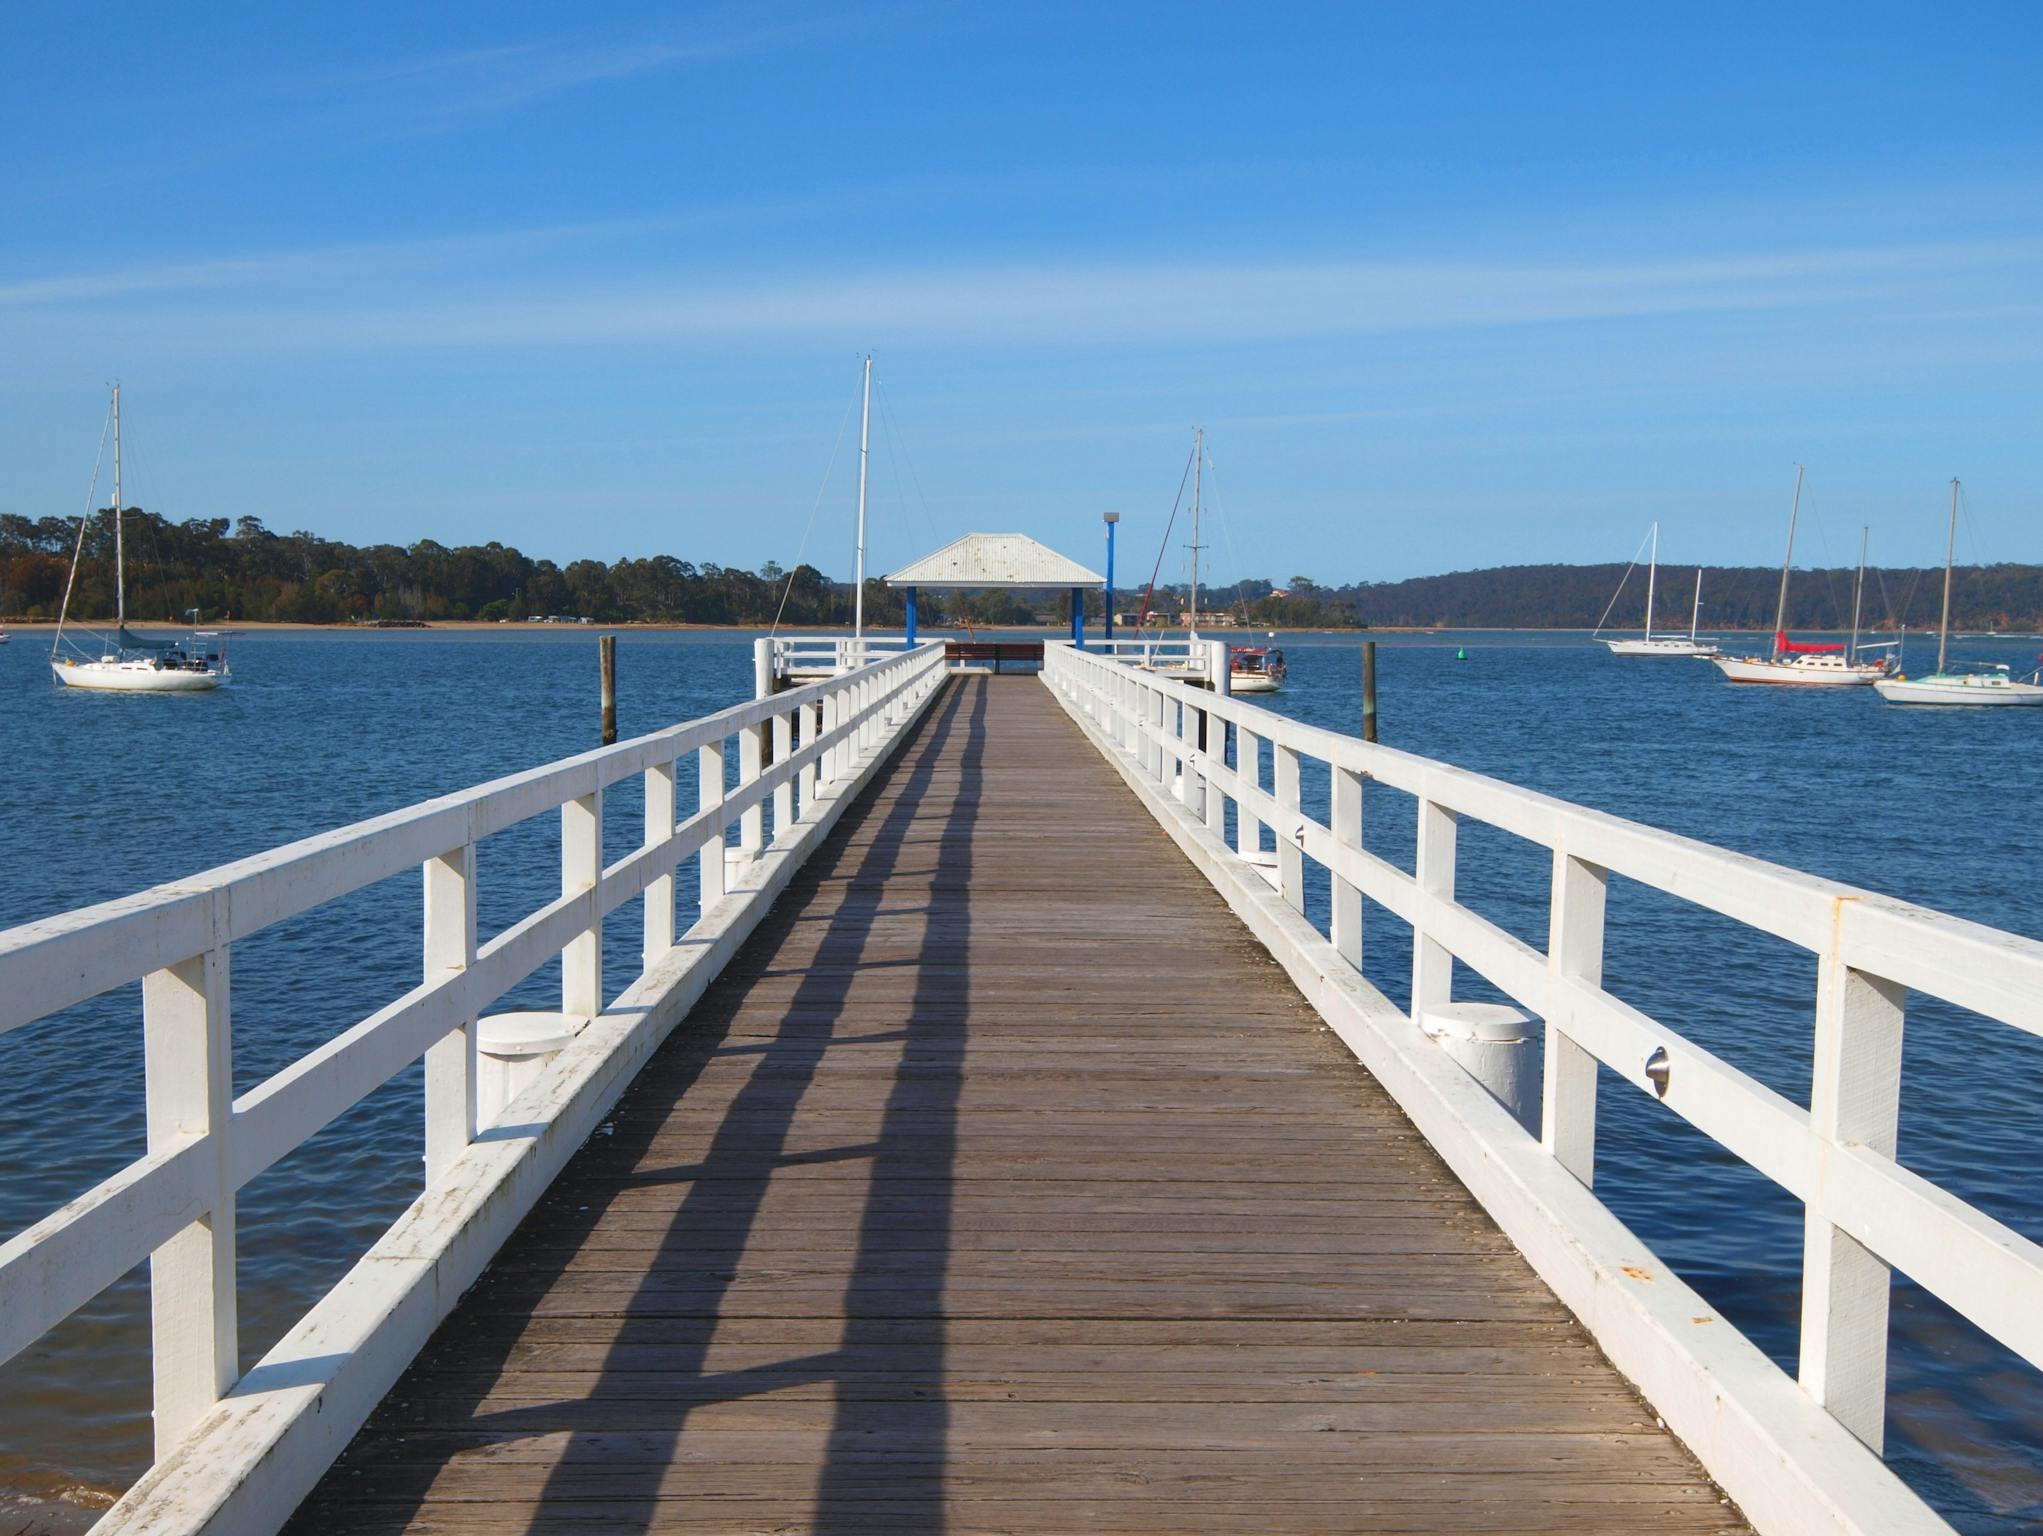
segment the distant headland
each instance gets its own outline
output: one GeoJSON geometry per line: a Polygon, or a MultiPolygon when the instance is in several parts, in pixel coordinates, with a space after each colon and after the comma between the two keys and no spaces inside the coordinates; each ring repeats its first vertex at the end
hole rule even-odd
{"type": "MultiPolygon", "coordinates": [[[[142,620],[169,619],[192,609],[249,623],[392,626],[546,619],[612,624],[832,627],[851,623],[852,587],[804,563],[790,571],[771,561],[755,571],[664,556],[556,564],[500,543],[451,547],[434,542],[356,546],[303,531],[276,534],[255,518],[170,521],[136,507],[125,518],[130,615],[142,620]]],[[[1305,575],[1203,586],[1199,606],[1210,625],[1276,629],[1590,629],[1608,609],[1608,627],[1637,629],[1644,605],[1644,572],[1634,570],[1616,602],[1623,564],[1498,566],[1394,581],[1324,585],[1305,575]]],[[[0,618],[29,623],[56,617],[79,528],[75,519],[0,514],[0,618]]],[[[2001,564],[1958,569],[1952,621],[1958,629],[2027,632],[2043,628],[2043,565],[2001,564]]],[[[1067,594],[994,592],[923,595],[921,621],[927,627],[1065,625],[1067,594]]],[[[1703,567],[1701,623],[1706,630],[1771,629],[1779,571],[1768,567],[1703,567]]],[[[1867,571],[1862,625],[1871,631],[1935,626],[1942,570],[1885,567],[1867,571]]],[[[1849,626],[1854,572],[1847,569],[1796,570],[1791,611],[1800,627],[1817,629],[1849,626]]],[[[90,620],[113,612],[110,519],[90,527],[71,602],[73,615],[90,620]]],[[[1656,628],[1684,628],[1697,568],[1662,565],[1656,628]]],[[[874,579],[866,585],[867,624],[895,628],[904,620],[899,596],[874,579]]],[[[1182,584],[1151,593],[1148,609],[1176,623],[1187,602],[1182,584]]],[[[1131,620],[1144,606],[1141,588],[1122,588],[1115,595],[1116,612],[1131,620]]],[[[1102,618],[1099,594],[1090,594],[1088,621],[1102,618]]]]}

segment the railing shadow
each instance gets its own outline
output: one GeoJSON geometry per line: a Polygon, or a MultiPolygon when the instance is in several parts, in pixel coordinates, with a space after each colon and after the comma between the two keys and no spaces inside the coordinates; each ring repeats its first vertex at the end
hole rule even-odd
{"type": "MultiPolygon", "coordinates": [[[[956,685],[974,704],[959,763],[957,797],[939,839],[901,1062],[889,1091],[876,1144],[856,1255],[844,1297],[845,1328],[839,1353],[837,1407],[810,1528],[819,1533],[859,1531],[941,1532],[944,1527],[951,1408],[945,1390],[944,1297],[951,1253],[958,1114],[966,1047],[971,931],[970,881],[984,767],[988,682],[983,677],[956,685]],[[884,1515],[873,1505],[883,1495],[884,1515]]],[[[883,904],[887,892],[875,888],[870,901],[883,904]]]]}
{"type": "MultiPolygon", "coordinates": [[[[964,1029],[956,1011],[923,1017],[945,983],[929,967],[958,960],[984,736],[987,682],[960,680],[904,745],[891,769],[892,804],[852,806],[727,970],[627,1092],[606,1131],[581,1152],[423,1353],[291,1526],[329,1531],[364,1474],[375,1476],[378,1529],[415,1523],[437,1481],[467,1452],[514,1439],[567,1438],[541,1481],[543,1458],[504,1461],[497,1528],[516,1529],[515,1507],[531,1500],[527,1531],[552,1523],[563,1503],[607,1530],[643,1531],[660,1522],[660,1501],[699,1482],[673,1465],[680,1436],[703,1410],[807,1386],[836,1385],[814,1409],[822,1429],[810,1530],[870,1529],[876,1477],[884,1478],[887,1530],[942,1530],[948,1409],[943,1399],[942,1299],[950,1252],[950,1198],[964,1029]],[[816,1345],[736,1349],[747,1364],[715,1369],[711,1350],[730,1343],[728,1298],[745,1271],[803,1263],[805,1255],[748,1254],[776,1173],[859,1157],[871,1161],[870,1182],[841,1303],[842,1337],[824,1342],[829,1319],[803,1319],[816,1345]],[[836,1034],[862,970],[856,956],[897,872],[957,893],[929,901],[908,1017],[897,1026],[836,1034]],[[790,1147],[802,1102],[830,1051],[884,1049],[898,1039],[900,1054],[875,1137],[820,1153],[790,1147]],[[747,989],[765,970],[747,959],[770,956],[826,882],[846,886],[772,1036],[733,1038],[747,989]],[[589,1238],[622,1203],[654,1208],[663,1185],[683,1192],[621,1315],[589,1238]],[[701,1155],[662,1167],[658,1142],[686,1125],[674,1114],[711,1064],[753,1063],[725,1105],[701,1155]],[[958,812],[940,836],[909,843],[905,836],[949,770],[963,773],[958,812]],[[535,1348],[571,1370],[543,1400],[502,1401],[502,1383],[531,1368],[535,1348]],[[567,1328],[546,1327],[535,1347],[525,1326],[540,1303],[567,1328]],[[594,1381],[580,1388],[580,1360],[600,1350],[594,1381]],[[422,1397],[437,1400],[423,1427],[414,1408],[422,1397]],[[933,872],[902,862],[934,851],[933,872]]],[[[799,1458],[765,1469],[754,1452],[745,1473],[797,1473],[799,1458]]]]}

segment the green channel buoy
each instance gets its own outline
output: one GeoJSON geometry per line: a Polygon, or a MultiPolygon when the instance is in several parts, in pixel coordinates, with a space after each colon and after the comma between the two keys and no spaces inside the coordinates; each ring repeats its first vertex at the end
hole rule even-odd
{"type": "Polygon", "coordinates": [[[1464,661],[1468,659],[1466,649],[1464,648],[1457,648],[1456,661],[1464,661]]]}

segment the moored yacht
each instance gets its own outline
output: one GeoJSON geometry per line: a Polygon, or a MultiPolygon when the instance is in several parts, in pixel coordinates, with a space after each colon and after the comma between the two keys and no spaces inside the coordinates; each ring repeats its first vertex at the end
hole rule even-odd
{"type": "MultiPolygon", "coordinates": [[[[1711,658],[1727,679],[1736,683],[1834,687],[1869,685],[1889,671],[1888,661],[1867,662],[1857,659],[1856,648],[1833,642],[1795,642],[1786,633],[1787,601],[1794,543],[1804,471],[1798,464],[1795,492],[1780,582],[1772,650],[1769,656],[1736,657],[1720,655],[1711,658]]],[[[1854,643],[1857,629],[1857,605],[1854,601],[1854,643]]],[[[1861,588],[1863,579],[1863,543],[1860,572],[1861,588]]]]}
{"type": "Polygon", "coordinates": [[[125,584],[125,552],[121,462],[120,385],[112,386],[111,421],[114,451],[114,492],[111,510],[115,536],[116,625],[113,634],[99,641],[97,655],[66,639],[65,625],[91,516],[82,517],[51,656],[51,669],[57,681],[67,687],[92,691],[140,693],[201,692],[218,688],[228,677],[224,649],[209,648],[218,635],[196,632],[196,610],[192,614],[195,632],[184,641],[158,642],[135,635],[127,627],[125,584]],[[74,654],[62,655],[67,645],[74,654]]]}
{"type": "Polygon", "coordinates": [[[1948,663],[1951,594],[1959,484],[1955,477],[1951,483],[1952,495],[1937,663],[1934,672],[1918,679],[1899,675],[1878,680],[1874,685],[1885,702],[1908,705],[1951,706],[2006,706],[2043,705],[2043,667],[2028,681],[2015,680],[2008,665],[1994,662],[1955,671],[1948,663]]]}

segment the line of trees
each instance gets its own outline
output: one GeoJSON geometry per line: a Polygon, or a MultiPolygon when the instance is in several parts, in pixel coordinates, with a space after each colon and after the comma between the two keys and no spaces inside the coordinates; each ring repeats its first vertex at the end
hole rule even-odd
{"type": "MultiPolygon", "coordinates": [[[[124,518],[130,614],[140,622],[172,621],[194,607],[213,619],[322,623],[506,619],[560,614],[608,623],[649,622],[751,625],[836,626],[852,621],[852,588],[805,564],[790,573],[771,561],[756,572],[667,556],[555,564],[499,543],[449,548],[436,542],[358,547],[306,532],[274,533],[257,518],[172,521],[132,508],[124,518]]],[[[1326,586],[1296,575],[1283,588],[1263,579],[1201,590],[1201,610],[1230,612],[1250,627],[1466,626],[1588,628],[1610,606],[1625,566],[1504,566],[1407,580],[1326,586]]],[[[76,520],[0,514],[0,616],[42,620],[57,615],[78,532],[76,520]]],[[[1958,571],[1952,617],[1960,629],[2043,629],[2043,566],[2000,564],[1958,571]]],[[[923,625],[1023,626],[1068,623],[1067,593],[987,592],[921,595],[923,625]]],[[[1868,571],[1863,619],[1866,629],[1933,628],[1941,595],[1941,570],[1885,568],[1868,571]]],[[[1752,567],[1703,570],[1703,623],[1708,629],[1771,628],[1778,570],[1752,567]]],[[[1854,572],[1821,568],[1794,573],[1790,621],[1803,628],[1842,628],[1850,623],[1854,572]]],[[[103,514],[90,522],[72,600],[74,617],[108,619],[114,609],[113,519],[103,514]]],[[[1696,568],[1664,567],[1656,628],[1683,627],[1696,568]]],[[[864,614],[876,627],[898,627],[905,618],[900,594],[869,580],[864,614]]],[[[1639,627],[1645,573],[1634,569],[1609,617],[1618,628],[1639,627]]],[[[1175,618],[1188,594],[1173,586],[1159,589],[1151,606],[1175,618]]],[[[1097,625],[1104,611],[1101,593],[1086,594],[1087,622],[1097,625]]],[[[1124,590],[1115,607],[1132,615],[1141,597],[1124,590]]]]}
{"type": "MultiPolygon", "coordinates": [[[[1615,564],[1591,566],[1543,565],[1508,567],[1312,591],[1351,609],[1361,623],[1386,626],[1592,628],[1608,608],[1611,626],[1636,630],[1642,624],[1646,572],[1632,569],[1614,606],[1611,599],[1627,569],[1615,564]]],[[[1995,564],[1959,568],[1954,572],[1952,622],[1959,630],[2043,630],[2043,565],[1995,564]]],[[[1942,594],[1942,569],[1884,567],[1867,570],[1860,623],[1868,630],[1935,628],[1942,594]]],[[[1772,630],[1776,611],[1780,570],[1762,567],[1706,568],[1702,569],[1701,623],[1705,629],[1772,630]]],[[[1854,569],[1814,568],[1791,573],[1789,626],[1807,629],[1846,629],[1852,624],[1854,569]]],[[[1687,628],[1697,567],[1660,567],[1655,631],[1687,628]]]]}
{"type": "MultiPolygon", "coordinates": [[[[772,622],[785,597],[784,622],[800,626],[837,625],[852,619],[852,589],[805,564],[791,573],[772,563],[755,572],[662,556],[617,561],[579,560],[560,566],[499,543],[451,548],[428,539],[409,545],[354,546],[306,532],[274,533],[257,518],[169,521],[140,509],[129,509],[124,519],[129,615],[142,622],[171,621],[194,607],[214,619],[318,623],[520,619],[544,615],[583,616],[605,623],[640,621],[746,625],[772,622]]],[[[79,533],[76,520],[0,514],[0,614],[20,619],[55,618],[79,533]]],[[[112,518],[103,514],[89,525],[71,603],[72,615],[85,620],[110,618],[115,608],[112,518]]],[[[870,623],[899,624],[903,618],[900,595],[870,581],[865,606],[870,623]]]]}
{"type": "MultiPolygon", "coordinates": [[[[1201,609],[1230,611],[1250,626],[1317,628],[1400,627],[1592,628],[1605,616],[1610,627],[1636,630],[1642,625],[1647,572],[1613,564],[1588,566],[1544,565],[1490,568],[1388,582],[1364,582],[1326,588],[1301,575],[1280,588],[1261,580],[1202,590],[1201,609]]],[[[2043,630],[2043,565],[1997,564],[1959,568],[1954,572],[1952,621],[1959,630],[2043,630]]],[[[1868,568],[1860,618],[1866,630],[1924,629],[1936,626],[1942,591],[1942,568],[1868,568]]],[[[1772,629],[1778,596],[1778,568],[1704,568],[1700,619],[1704,629],[1772,629]]],[[[1807,629],[1846,629],[1851,624],[1855,570],[1816,568],[1791,573],[1790,626],[1807,629]]],[[[1687,628],[1697,567],[1661,567],[1655,615],[1655,631],[1687,628]]],[[[1155,605],[1175,616],[1185,597],[1182,587],[1159,591],[1155,605]]]]}

